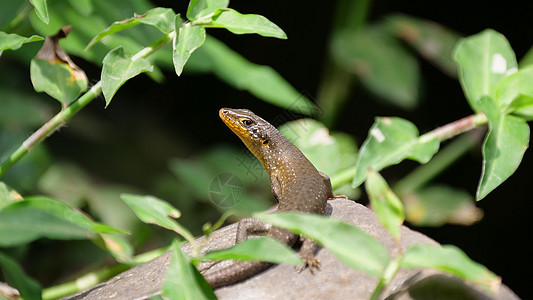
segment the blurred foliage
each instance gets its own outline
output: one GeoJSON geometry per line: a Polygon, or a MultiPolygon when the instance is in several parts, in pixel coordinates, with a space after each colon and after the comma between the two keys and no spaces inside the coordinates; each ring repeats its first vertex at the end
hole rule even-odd
{"type": "MultiPolygon", "coordinates": [[[[446,185],[429,183],[437,175],[421,167],[423,180],[413,189],[399,195],[405,206],[405,213],[393,190],[402,191],[402,185],[392,188],[375,172],[408,159],[424,163],[438,158],[440,142],[488,122],[489,130],[482,148],[483,168],[476,199],[482,199],[515,172],[529,143],[529,128],[526,122],[533,118],[532,68],[528,68],[531,53],[519,64],[507,39],[491,29],[464,39],[456,32],[433,22],[402,14],[393,14],[365,25],[369,1],[358,1],[351,6],[342,0],[337,11],[326,58],[329,63],[317,99],[319,108],[271,67],[253,63],[216,38],[206,33],[206,29],[223,28],[234,34],[251,33],[283,39],[288,38],[283,30],[264,16],[240,13],[228,7],[229,1],[192,0],[186,12],[177,13],[167,8],[155,8],[147,0],[85,1],[36,0],[4,2],[0,15],[0,162],[8,161],[18,145],[27,146],[28,137],[40,126],[53,118],[58,104],[45,94],[33,92],[27,76],[30,72],[34,91],[42,91],[61,102],[62,110],[56,116],[67,116],[49,134],[57,130],[76,113],[64,114],[80,93],[92,101],[101,90],[107,105],[127,81],[143,73],[160,84],[172,70],[178,75],[212,74],[234,88],[246,91],[263,101],[286,109],[272,123],[290,140],[302,150],[318,169],[331,177],[335,192],[356,200],[362,196],[357,187],[369,177],[366,188],[379,219],[398,241],[403,220],[422,226],[439,226],[447,223],[469,225],[481,220],[482,214],[468,193],[446,185]],[[463,88],[467,102],[475,113],[467,125],[456,122],[422,135],[412,122],[396,117],[377,117],[359,151],[353,135],[328,130],[342,111],[355,81],[388,106],[411,110],[419,106],[423,97],[423,76],[417,54],[449,76],[457,77],[463,88]],[[95,84],[79,74],[69,55],[89,65],[102,68],[101,81],[95,84]],[[51,37],[67,24],[73,26],[67,38],[51,37]],[[309,119],[292,120],[301,116],[293,112],[316,116],[320,121],[309,119]],[[45,37],[54,50],[39,51],[45,37]],[[96,93],[92,96],[84,92],[89,86],[96,93]]],[[[157,158],[167,163],[167,169],[156,174],[138,168],[151,164],[97,162],[105,167],[120,166],[125,179],[109,179],[90,168],[91,163],[62,159],[44,143],[28,146],[31,150],[0,179],[0,266],[4,271],[4,278],[17,287],[25,299],[39,298],[39,287],[31,276],[51,286],[76,275],[67,262],[76,260],[80,247],[88,262],[83,271],[86,277],[93,272],[100,281],[146,258],[134,254],[170,244],[176,235],[141,222],[160,225],[192,240],[205,222],[212,222],[222,213],[235,210],[240,218],[274,205],[267,174],[260,162],[242,146],[235,148],[210,143],[207,149],[198,150],[202,134],[192,124],[171,135],[179,141],[180,153],[157,158]],[[67,255],[50,262],[45,257],[57,248],[67,255]],[[47,264],[54,264],[58,278],[50,279],[46,271],[47,264]],[[16,260],[34,266],[29,275],[23,272],[16,260]],[[60,242],[47,240],[89,240],[93,242],[60,242]],[[110,269],[111,258],[122,264],[110,269]],[[191,130],[191,137],[179,136],[191,130]],[[33,193],[47,196],[27,197],[33,193]],[[138,194],[155,194],[160,198],[138,194]]],[[[266,216],[268,220],[317,239],[349,265],[377,277],[386,284],[385,270],[401,267],[433,267],[473,281],[481,281],[491,289],[499,279],[455,248],[410,248],[404,258],[391,258],[383,254],[383,246],[359,230],[334,220],[305,220],[306,216],[266,216]],[[352,243],[365,246],[348,255],[352,243]],[[304,229],[298,220],[317,224],[304,229]],[[460,265],[448,265],[446,260],[456,260],[460,265]],[[345,246],[338,240],[351,240],[345,246]]],[[[104,157],[116,150],[125,158],[137,144],[125,142],[114,150],[109,143],[108,131],[128,133],[155,154],[162,143],[157,137],[109,127],[80,116],[81,121],[68,129],[85,141],[102,143],[82,153],[99,152],[104,157]]],[[[172,264],[176,266],[168,275],[163,292],[169,295],[176,292],[174,279],[180,276],[199,276],[174,240],[172,264]]],[[[227,251],[234,256],[262,255],[258,248],[277,246],[251,243],[227,251]]],[[[456,156],[443,163],[447,166],[457,160],[456,156]]],[[[48,289],[44,295],[56,295],[48,289]]],[[[200,290],[206,288],[200,279],[200,290]]]]}

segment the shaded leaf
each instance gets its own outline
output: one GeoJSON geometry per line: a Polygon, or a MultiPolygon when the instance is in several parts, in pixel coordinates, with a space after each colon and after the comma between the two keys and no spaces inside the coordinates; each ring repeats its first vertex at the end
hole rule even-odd
{"type": "MultiPolygon", "coordinates": [[[[3,272],[8,283],[9,283],[19,291],[22,298],[32,300],[38,299],[42,299],[41,292],[41,288],[38,282],[26,275],[24,271],[15,260],[0,251],[0,268],[3,272]]],[[[2,298],[1,294],[0,298],[2,298]]]]}
{"type": "Polygon", "coordinates": [[[43,92],[60,101],[63,107],[67,106],[77,98],[79,94],[87,89],[88,85],[88,80],[85,72],[76,65],[59,45],[59,40],[66,37],[70,30],[71,26],[64,26],[53,36],[46,37],[45,41],[35,58],[31,60],[30,70],[31,80],[35,90],[38,92],[43,92]]]}
{"type": "Polygon", "coordinates": [[[407,109],[415,107],[419,100],[419,86],[420,76],[417,62],[411,54],[406,51],[398,41],[386,35],[378,29],[372,28],[354,32],[350,30],[335,32],[330,46],[333,57],[336,63],[347,72],[355,74],[370,91],[389,102],[400,107],[407,109]]]}
{"type": "Polygon", "coordinates": [[[402,199],[406,210],[406,217],[408,222],[417,226],[440,226],[446,224],[471,225],[481,219],[483,215],[483,211],[475,206],[473,202],[473,197],[467,192],[450,187],[441,185],[434,185],[419,190],[414,193],[407,196],[402,199]]]}
{"type": "Polygon", "coordinates": [[[192,234],[185,228],[176,222],[173,218],[177,218],[181,215],[180,211],[176,209],[166,202],[151,196],[147,196],[128,194],[122,194],[121,198],[135,213],[140,220],[146,223],[153,224],[172,230],[181,235],[189,241],[194,240],[192,234]]]}
{"type": "Polygon", "coordinates": [[[265,214],[263,213],[254,215],[263,221],[292,231],[296,233],[309,237],[332,252],[337,258],[349,266],[353,268],[374,276],[380,278],[389,262],[390,258],[386,249],[383,245],[360,229],[354,226],[340,220],[317,215],[310,214],[288,213],[281,213],[265,214]]]}
{"type": "Polygon", "coordinates": [[[186,63],[193,52],[201,46],[202,46],[206,38],[206,33],[205,28],[199,25],[192,25],[192,23],[184,23],[178,15],[175,22],[175,30],[176,34],[173,41],[173,61],[175,69],[177,75],[180,76],[186,63]]]}
{"type": "Polygon", "coordinates": [[[2,55],[3,51],[8,49],[11,50],[16,50],[20,48],[23,44],[38,41],[40,41],[44,39],[43,37],[35,35],[31,35],[33,36],[27,38],[13,33],[10,34],[0,31],[0,56],[2,55]]]}
{"type": "Polygon", "coordinates": [[[304,265],[303,261],[300,258],[292,249],[276,240],[266,236],[256,238],[248,239],[229,248],[209,252],[201,259],[212,260],[224,260],[228,259],[262,261],[271,262],[277,264],[288,264],[300,266],[304,265]]]}
{"type": "Polygon", "coordinates": [[[49,23],[49,18],[47,4],[47,0],[30,0],[30,2],[34,8],[37,16],[38,16],[41,21],[47,24],[49,23]]]}
{"type": "Polygon", "coordinates": [[[120,236],[108,234],[100,234],[101,237],[104,244],[106,250],[112,255],[115,260],[119,262],[128,264],[132,263],[134,251],[133,247],[127,240],[120,236]]]}
{"type": "Polygon", "coordinates": [[[453,58],[453,50],[460,37],[458,33],[437,23],[412,16],[401,14],[397,14],[387,17],[386,22],[392,32],[396,35],[404,40],[425,58],[447,74],[454,77],[457,76],[457,66],[453,58]]]}
{"type": "Polygon", "coordinates": [[[510,115],[506,115],[501,112],[491,98],[487,97],[482,97],[478,104],[487,117],[489,124],[489,131],[483,144],[482,155],[483,153],[483,167],[482,174],[476,195],[476,199],[480,200],[497,187],[513,174],[518,167],[529,144],[530,128],[524,119],[510,115]]]}
{"type": "Polygon", "coordinates": [[[356,164],[356,173],[352,183],[352,187],[358,187],[366,178],[369,167],[377,172],[388,166],[397,164],[407,158],[423,163],[428,162],[431,158],[439,149],[439,142],[436,138],[427,140],[419,138],[418,130],[414,124],[404,119],[393,117],[378,117],[369,131],[368,136],[362,146],[356,164]]]}
{"type": "Polygon", "coordinates": [[[232,9],[224,9],[219,14],[214,16],[212,23],[226,29],[235,34],[246,34],[255,33],[267,37],[273,37],[283,39],[287,39],[285,32],[278,26],[263,16],[254,14],[242,14],[232,9]]]}
{"type": "Polygon", "coordinates": [[[366,190],[369,196],[370,202],[374,211],[375,211],[380,222],[398,242],[400,240],[401,226],[405,218],[403,205],[399,198],[393,193],[387,183],[379,173],[371,170],[368,174],[368,178],[365,184],[366,190]]]}
{"type": "Polygon", "coordinates": [[[208,70],[215,73],[220,79],[236,88],[249,91],[252,94],[262,100],[289,110],[310,115],[319,109],[308,98],[301,94],[296,90],[278,73],[269,66],[253,64],[240,55],[229,48],[223,43],[210,36],[206,40],[204,45],[199,50],[211,64],[208,70]]]}
{"type": "Polygon", "coordinates": [[[500,81],[507,76],[517,71],[517,64],[515,55],[507,39],[502,35],[491,29],[486,29],[480,33],[463,39],[457,44],[454,55],[459,67],[459,78],[469,104],[475,112],[480,112],[481,108],[479,104],[481,97],[488,96],[495,99],[495,94],[496,88],[500,81]]]}
{"type": "Polygon", "coordinates": [[[153,65],[147,59],[140,57],[135,59],[125,53],[122,47],[120,47],[113,50],[107,54],[103,61],[103,65],[101,78],[102,84],[102,91],[106,101],[106,108],[110,103],[110,102],[117,91],[125,82],[141,73],[153,70],[153,65]]]}
{"type": "Polygon", "coordinates": [[[162,296],[166,299],[216,299],[216,297],[211,289],[205,280],[196,269],[189,261],[185,254],[181,250],[181,244],[177,241],[173,241],[171,249],[172,252],[170,265],[165,278],[162,288],[162,296]]]}
{"type": "Polygon", "coordinates": [[[205,18],[209,18],[219,9],[227,8],[229,4],[229,0],[191,0],[189,3],[188,9],[186,14],[187,18],[192,21],[198,19],[205,18]]]}
{"type": "Polygon", "coordinates": [[[486,288],[495,293],[501,284],[501,279],[490,271],[485,267],[473,261],[460,249],[451,245],[444,245],[440,247],[419,244],[408,248],[400,262],[401,266],[407,268],[432,268],[458,277],[477,284],[486,288]]]}
{"type": "Polygon", "coordinates": [[[163,33],[167,34],[174,29],[173,23],[174,23],[175,14],[173,10],[169,8],[156,7],[147,11],[144,15],[135,15],[134,17],[120,21],[117,21],[102,31],[92,39],[87,45],[85,49],[86,51],[89,49],[103,38],[110,35],[140,24],[145,24],[153,26],[163,33]]]}
{"type": "Polygon", "coordinates": [[[14,202],[23,200],[22,196],[17,192],[6,185],[4,182],[0,181],[0,210],[5,206],[9,205],[9,204],[14,202]]]}

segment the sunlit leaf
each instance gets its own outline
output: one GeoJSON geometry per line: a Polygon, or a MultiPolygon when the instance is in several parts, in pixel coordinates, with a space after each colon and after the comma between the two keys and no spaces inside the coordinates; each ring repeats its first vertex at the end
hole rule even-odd
{"type": "Polygon", "coordinates": [[[140,220],[146,223],[153,224],[172,230],[181,235],[191,242],[194,239],[191,233],[185,228],[176,222],[173,218],[179,218],[181,214],[179,210],[176,209],[166,202],[151,196],[147,196],[127,194],[122,194],[121,198],[135,213],[140,220]]]}
{"type": "Polygon", "coordinates": [[[529,66],[519,70],[519,71],[508,76],[502,80],[496,89],[496,97],[495,99],[497,104],[503,112],[514,114],[529,120],[533,120],[533,85],[530,83],[533,82],[533,66],[529,66]]]}
{"type": "Polygon", "coordinates": [[[133,257],[134,251],[133,247],[127,240],[122,237],[117,235],[105,234],[100,234],[105,247],[109,252],[118,262],[125,263],[131,263],[133,257]]]}
{"type": "Polygon", "coordinates": [[[30,2],[33,6],[37,15],[41,21],[47,24],[49,23],[49,17],[47,5],[47,0],[30,0],[30,2]]]}
{"type": "Polygon", "coordinates": [[[417,61],[398,41],[382,32],[376,27],[355,32],[351,31],[335,32],[330,48],[334,59],[339,66],[348,72],[356,75],[364,85],[368,89],[388,102],[406,109],[414,108],[419,102],[419,86],[420,76],[417,61]]]}
{"type": "Polygon", "coordinates": [[[213,17],[212,23],[226,29],[235,34],[246,34],[255,33],[267,37],[273,37],[282,39],[286,39],[287,37],[284,31],[275,24],[263,16],[254,14],[243,14],[231,9],[223,9],[221,13],[213,17]]]}
{"type": "Polygon", "coordinates": [[[409,268],[432,268],[458,277],[480,285],[494,292],[498,289],[501,283],[501,279],[490,271],[485,267],[473,261],[461,250],[455,246],[445,245],[438,247],[418,244],[407,249],[400,263],[402,267],[409,268]]]}
{"type": "Polygon", "coordinates": [[[451,76],[457,76],[457,66],[453,58],[453,50],[460,37],[458,33],[437,23],[407,15],[401,14],[396,14],[386,18],[387,25],[391,28],[393,33],[403,39],[411,46],[418,51],[421,55],[446,73],[451,76]]]}
{"type": "Polygon", "coordinates": [[[15,34],[14,33],[10,34],[0,31],[0,56],[2,55],[3,51],[8,49],[12,50],[16,50],[20,48],[23,44],[42,40],[45,38],[35,35],[30,36],[32,37],[25,37],[15,34]]]}
{"type": "Polygon", "coordinates": [[[0,210],[5,206],[9,205],[9,204],[14,202],[23,200],[22,196],[17,192],[6,185],[4,182],[0,181],[0,210]]]}
{"type": "Polygon", "coordinates": [[[479,104],[481,97],[488,96],[495,99],[495,94],[496,88],[500,81],[507,76],[517,71],[517,63],[515,55],[507,39],[502,35],[491,29],[486,29],[480,33],[463,39],[457,45],[455,52],[455,59],[459,66],[459,78],[465,94],[471,108],[476,112],[480,112],[481,108],[479,104]]]}
{"type": "Polygon", "coordinates": [[[172,252],[170,265],[165,278],[162,289],[162,296],[166,299],[216,299],[216,297],[211,289],[204,279],[196,269],[189,261],[185,254],[181,250],[181,244],[177,241],[172,242],[172,252]]]}
{"type": "Polygon", "coordinates": [[[337,219],[316,215],[309,214],[289,213],[285,213],[263,214],[256,214],[256,217],[267,223],[284,228],[288,229],[296,233],[309,237],[332,252],[337,258],[349,266],[353,268],[374,276],[381,278],[384,270],[390,260],[387,250],[382,244],[358,228],[354,226],[337,219]]]}
{"type": "MultiPolygon", "coordinates": [[[[7,281],[20,292],[20,296],[25,299],[35,300],[42,299],[41,292],[41,288],[38,282],[26,275],[24,271],[15,260],[0,251],[0,269],[3,273],[7,281]]],[[[0,293],[0,298],[3,298],[1,294],[0,293]]]]}
{"type": "Polygon", "coordinates": [[[437,185],[424,188],[402,198],[406,211],[406,218],[409,223],[419,226],[440,226],[448,224],[471,225],[481,219],[483,215],[482,210],[476,207],[473,201],[473,197],[467,192],[443,185],[437,185]]]}
{"type": "Polygon", "coordinates": [[[153,70],[153,65],[147,59],[140,57],[135,59],[125,53],[122,47],[120,47],[113,50],[107,54],[103,61],[102,76],[101,75],[102,87],[102,91],[106,101],[106,106],[110,104],[110,102],[117,91],[125,82],[141,73],[153,70]]]}
{"type": "Polygon", "coordinates": [[[380,174],[374,171],[369,171],[367,180],[365,186],[367,192],[369,196],[373,211],[375,211],[380,222],[396,240],[400,241],[401,226],[405,218],[403,204],[390,188],[387,183],[380,174]]]}
{"type": "Polygon", "coordinates": [[[293,87],[278,73],[269,66],[254,64],[232,50],[223,43],[210,36],[206,40],[204,45],[198,50],[210,61],[209,71],[213,72],[222,80],[236,88],[249,91],[252,94],[262,100],[289,110],[310,115],[319,110],[308,98],[301,94],[293,87]]]}
{"type": "Polygon", "coordinates": [[[157,7],[147,11],[144,15],[135,15],[134,17],[124,20],[115,22],[97,35],[87,44],[85,50],[89,49],[103,38],[134,26],[141,24],[147,24],[155,27],[164,34],[168,33],[174,29],[173,26],[175,15],[172,9],[168,8],[157,7]]]}
{"type": "Polygon", "coordinates": [[[423,163],[428,162],[431,158],[439,149],[439,142],[436,138],[427,140],[419,138],[419,132],[415,125],[404,119],[393,117],[378,117],[369,132],[368,136],[361,148],[356,165],[356,174],[352,183],[352,187],[357,187],[366,179],[368,168],[379,171],[388,166],[397,164],[407,158],[423,163]]]}
{"type": "Polygon", "coordinates": [[[229,4],[229,0],[190,0],[188,8],[186,15],[188,19],[192,21],[196,19],[207,18],[211,17],[215,12],[219,9],[227,8],[229,4]]]}
{"type": "Polygon", "coordinates": [[[290,264],[304,266],[303,262],[297,254],[292,249],[276,240],[266,236],[263,237],[248,239],[230,248],[208,252],[203,258],[209,260],[224,260],[228,259],[241,260],[266,261],[278,264],[290,264]]]}
{"type": "Polygon", "coordinates": [[[530,128],[524,119],[510,115],[506,115],[502,113],[492,99],[488,97],[482,97],[478,104],[481,110],[486,114],[489,124],[489,132],[483,144],[483,167],[482,174],[476,195],[476,199],[480,200],[497,187],[513,174],[518,167],[529,144],[530,128]]]}
{"type": "Polygon", "coordinates": [[[175,69],[177,75],[180,76],[186,63],[193,52],[201,46],[202,46],[206,38],[206,32],[205,28],[199,25],[192,25],[192,23],[184,23],[178,15],[175,22],[175,28],[176,34],[173,41],[173,61],[175,69]]]}
{"type": "Polygon", "coordinates": [[[35,90],[38,92],[44,92],[61,102],[62,106],[66,107],[77,98],[79,94],[87,89],[88,85],[88,80],[85,72],[76,65],[59,45],[59,40],[66,37],[70,30],[70,26],[63,26],[55,35],[47,37],[42,47],[31,62],[30,69],[31,80],[35,90]]]}

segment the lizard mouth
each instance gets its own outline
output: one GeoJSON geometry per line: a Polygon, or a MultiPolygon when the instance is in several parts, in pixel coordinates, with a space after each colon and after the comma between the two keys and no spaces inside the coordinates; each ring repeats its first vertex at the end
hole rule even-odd
{"type": "Polygon", "coordinates": [[[239,136],[243,135],[249,132],[248,131],[248,130],[242,127],[239,122],[238,119],[239,119],[238,114],[231,109],[229,108],[223,108],[219,110],[219,116],[226,125],[227,126],[235,133],[239,136]]]}

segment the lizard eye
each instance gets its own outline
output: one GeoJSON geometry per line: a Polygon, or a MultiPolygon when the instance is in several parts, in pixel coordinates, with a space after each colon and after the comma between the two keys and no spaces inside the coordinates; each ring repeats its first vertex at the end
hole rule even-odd
{"type": "Polygon", "coordinates": [[[249,119],[241,119],[241,123],[245,126],[251,126],[253,123],[253,121],[249,119]]]}
{"type": "Polygon", "coordinates": [[[269,142],[269,140],[268,139],[264,139],[262,142],[263,145],[267,145],[269,142]]]}

